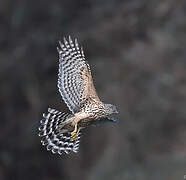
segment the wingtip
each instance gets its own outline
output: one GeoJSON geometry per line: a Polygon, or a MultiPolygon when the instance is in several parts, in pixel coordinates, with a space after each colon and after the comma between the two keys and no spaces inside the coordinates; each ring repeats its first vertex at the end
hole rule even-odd
{"type": "Polygon", "coordinates": [[[62,52],[59,48],[58,46],[57,48],[56,48],[59,54],[63,53],[62,52]]]}
{"type": "Polygon", "coordinates": [[[64,46],[63,43],[59,40],[58,42],[61,48],[65,47],[64,46]]]}
{"type": "Polygon", "coordinates": [[[63,40],[66,45],[68,43],[65,36],[64,38],[63,36],[63,40]]]}
{"type": "Polygon", "coordinates": [[[68,36],[69,42],[72,42],[72,39],[70,35],[68,36]]]}
{"type": "Polygon", "coordinates": [[[78,46],[78,41],[76,37],[75,40],[75,45],[78,46]]]}

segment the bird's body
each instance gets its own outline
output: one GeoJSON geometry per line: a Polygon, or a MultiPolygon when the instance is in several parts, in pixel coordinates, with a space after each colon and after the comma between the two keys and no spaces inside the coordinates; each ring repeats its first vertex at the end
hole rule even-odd
{"type": "Polygon", "coordinates": [[[75,124],[79,124],[78,125],[80,129],[87,127],[89,125],[94,124],[94,120],[95,121],[98,119],[105,118],[107,113],[105,110],[104,105],[102,102],[98,102],[93,100],[94,99],[88,99],[85,103],[83,108],[80,111],[80,112],[74,114],[74,116],[73,116],[68,119],[63,123],[60,125],[63,126],[63,129],[68,129],[70,132],[73,126],[74,128],[75,124]],[[70,126],[67,125],[71,124],[70,125],[70,126]]]}
{"type": "Polygon", "coordinates": [[[42,144],[47,145],[47,149],[52,151],[53,153],[57,153],[62,154],[62,152],[67,153],[71,151],[77,152],[79,147],[80,131],[84,128],[88,126],[96,123],[108,121],[112,121],[110,115],[117,112],[116,107],[110,104],[106,104],[101,101],[98,96],[96,90],[94,86],[92,77],[89,65],[85,60],[84,53],[81,47],[81,50],[76,39],[74,44],[70,37],[68,42],[65,38],[63,43],[59,42],[60,44],[60,48],[57,48],[59,55],[59,64],[58,85],[59,91],[64,101],[67,105],[72,114],[62,113],[56,110],[48,108],[48,113],[43,115],[43,119],[39,128],[40,132],[39,134],[42,138],[42,144]]]}

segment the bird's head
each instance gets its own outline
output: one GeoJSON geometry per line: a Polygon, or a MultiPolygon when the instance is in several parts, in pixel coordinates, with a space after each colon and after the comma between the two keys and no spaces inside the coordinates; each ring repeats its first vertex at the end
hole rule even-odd
{"type": "Polygon", "coordinates": [[[117,107],[111,104],[105,104],[105,107],[107,114],[108,119],[113,122],[117,122],[115,121],[117,120],[110,116],[113,114],[118,114],[118,112],[116,108],[117,107]]]}
{"type": "Polygon", "coordinates": [[[113,114],[117,114],[118,112],[116,108],[117,107],[111,104],[105,104],[105,108],[108,114],[109,115],[113,114]]]}

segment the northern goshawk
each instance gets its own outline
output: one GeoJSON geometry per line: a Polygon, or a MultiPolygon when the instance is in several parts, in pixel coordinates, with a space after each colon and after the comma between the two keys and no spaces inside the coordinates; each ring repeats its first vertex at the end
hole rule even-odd
{"type": "Polygon", "coordinates": [[[115,106],[110,104],[106,104],[101,101],[98,96],[95,89],[89,65],[85,59],[83,49],[79,47],[77,39],[73,42],[70,36],[67,41],[65,37],[63,42],[59,41],[60,48],[57,48],[59,55],[59,64],[58,85],[59,91],[64,101],[68,107],[72,114],[58,111],[54,109],[49,108],[47,113],[43,114],[43,118],[40,122],[39,133],[40,138],[41,136],[41,143],[47,147],[47,150],[50,150],[54,153],[62,154],[63,152],[68,153],[71,151],[78,152],[80,139],[81,130],[86,127],[93,124],[110,121],[112,122],[116,121],[110,116],[113,114],[118,112],[115,106]]]}

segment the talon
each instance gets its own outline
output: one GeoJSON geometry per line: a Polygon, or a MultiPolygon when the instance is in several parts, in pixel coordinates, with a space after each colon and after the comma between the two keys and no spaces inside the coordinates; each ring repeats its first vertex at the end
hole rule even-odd
{"type": "Polygon", "coordinates": [[[77,125],[76,123],[74,130],[71,132],[71,138],[74,140],[76,140],[77,136],[78,136],[77,125]]]}
{"type": "Polygon", "coordinates": [[[77,136],[77,133],[76,132],[72,132],[71,134],[71,138],[74,140],[76,140],[77,136]]]}

